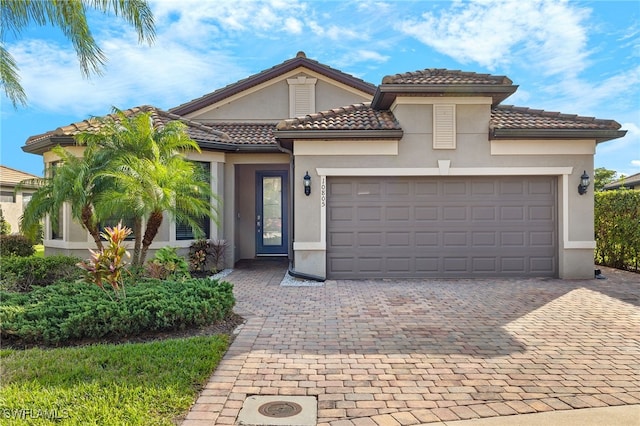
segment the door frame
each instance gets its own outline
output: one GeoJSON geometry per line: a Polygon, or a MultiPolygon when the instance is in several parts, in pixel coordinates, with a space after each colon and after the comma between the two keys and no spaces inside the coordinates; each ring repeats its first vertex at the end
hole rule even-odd
{"type": "Polygon", "coordinates": [[[288,256],[289,252],[289,193],[288,170],[256,170],[255,175],[255,218],[254,216],[255,253],[256,257],[267,256],[288,256]],[[282,179],[281,196],[281,213],[282,221],[281,225],[282,235],[282,241],[281,245],[275,246],[266,246],[262,244],[262,231],[264,228],[263,199],[263,188],[262,183],[264,177],[279,177],[282,179]]]}

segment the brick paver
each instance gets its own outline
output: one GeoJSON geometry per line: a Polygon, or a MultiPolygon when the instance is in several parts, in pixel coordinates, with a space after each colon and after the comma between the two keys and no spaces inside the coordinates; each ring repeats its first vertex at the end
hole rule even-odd
{"type": "Polygon", "coordinates": [[[283,263],[266,261],[241,265],[225,279],[233,283],[237,302],[236,311],[247,320],[183,424],[233,424],[246,395],[312,395],[318,398],[318,424],[328,426],[355,425],[403,425],[612,405],[640,403],[640,275],[602,268],[607,280],[566,281],[549,279],[505,279],[328,281],[321,287],[283,287],[279,285],[286,268],[283,263]]]}

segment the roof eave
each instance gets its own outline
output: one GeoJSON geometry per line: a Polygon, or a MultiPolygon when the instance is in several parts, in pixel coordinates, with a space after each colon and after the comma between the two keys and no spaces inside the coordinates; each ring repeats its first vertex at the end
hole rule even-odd
{"type": "Polygon", "coordinates": [[[620,138],[626,136],[627,130],[593,129],[491,129],[490,134],[490,139],[593,139],[598,143],[620,138]]]}
{"type": "Polygon", "coordinates": [[[401,139],[403,136],[403,130],[392,130],[274,130],[274,136],[278,139],[284,140],[303,139],[338,139],[342,138],[357,139],[401,139]]]}
{"type": "Polygon", "coordinates": [[[40,155],[41,155],[50,150],[52,147],[60,145],[61,146],[69,146],[77,144],[73,136],[51,136],[32,143],[28,143],[20,148],[25,152],[40,155]]]}
{"type": "Polygon", "coordinates": [[[389,109],[396,97],[405,94],[415,95],[418,94],[424,94],[428,96],[453,96],[457,97],[465,95],[474,96],[486,96],[492,98],[492,106],[495,106],[514,93],[517,89],[519,85],[494,85],[472,84],[381,84],[375,92],[371,105],[373,109],[384,110],[389,109]]]}
{"type": "Polygon", "coordinates": [[[236,144],[230,144],[213,142],[205,141],[197,141],[199,146],[203,149],[217,151],[232,153],[239,152],[256,152],[263,153],[276,152],[280,152],[276,144],[264,145],[236,144]]]}

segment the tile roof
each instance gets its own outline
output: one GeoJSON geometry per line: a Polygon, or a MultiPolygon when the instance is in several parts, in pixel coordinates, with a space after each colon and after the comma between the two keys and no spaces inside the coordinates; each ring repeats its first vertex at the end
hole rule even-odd
{"type": "Polygon", "coordinates": [[[277,126],[277,131],[296,130],[366,130],[402,130],[399,123],[391,111],[385,110],[375,110],[371,108],[371,103],[367,102],[346,106],[312,114],[301,117],[281,121],[277,126]]]}
{"type": "Polygon", "coordinates": [[[501,105],[492,108],[490,126],[491,129],[552,129],[556,130],[561,129],[598,130],[617,130],[622,126],[614,120],[606,120],[589,117],[547,111],[507,105],[501,105]]]}
{"type": "Polygon", "coordinates": [[[188,114],[202,108],[220,101],[226,98],[272,79],[300,67],[304,67],[325,76],[372,95],[376,91],[376,86],[363,80],[341,71],[307,58],[304,52],[298,52],[296,57],[287,60],[282,63],[226,86],[215,91],[170,109],[170,112],[182,115],[188,114]]]}
{"type": "Polygon", "coordinates": [[[207,123],[208,127],[227,134],[236,145],[276,145],[276,140],[273,132],[277,126],[272,123],[236,123],[226,122],[219,123],[207,123]]]}
{"type": "Polygon", "coordinates": [[[14,185],[19,183],[24,180],[38,178],[40,177],[38,176],[24,172],[19,170],[4,166],[0,165],[0,184],[14,185]]]}
{"type": "MultiPolygon", "coordinates": [[[[182,122],[186,125],[189,136],[196,141],[223,143],[230,143],[231,140],[228,135],[202,124],[159,109],[149,105],[145,105],[128,109],[122,111],[126,116],[130,116],[141,113],[150,113],[155,126],[163,125],[172,120],[178,120],[182,122]]],[[[100,118],[93,117],[88,119],[57,128],[55,130],[31,137],[27,140],[26,144],[29,145],[54,137],[71,137],[86,131],[96,131],[105,125],[100,118]]],[[[116,114],[109,114],[101,118],[107,119],[120,120],[116,114]]]]}
{"type": "Polygon", "coordinates": [[[482,74],[471,72],[464,72],[459,70],[437,69],[427,69],[386,76],[382,79],[382,84],[424,84],[435,85],[466,84],[479,85],[512,84],[511,80],[505,76],[495,76],[488,74],[482,74]]]}

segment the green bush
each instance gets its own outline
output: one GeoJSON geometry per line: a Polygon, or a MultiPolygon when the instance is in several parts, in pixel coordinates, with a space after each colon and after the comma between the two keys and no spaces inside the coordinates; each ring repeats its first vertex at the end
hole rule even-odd
{"type": "Polygon", "coordinates": [[[194,279],[186,279],[178,285],[174,281],[146,280],[127,288],[127,298],[119,301],[112,300],[97,286],[84,283],[60,282],[53,285],[36,289],[29,293],[13,293],[0,291],[0,298],[3,302],[0,308],[0,338],[20,343],[59,344],[75,340],[133,336],[149,331],[171,330],[204,325],[218,321],[230,314],[235,303],[232,284],[208,279],[194,279]]]}
{"type": "Polygon", "coordinates": [[[15,256],[20,256],[24,257],[33,255],[35,252],[32,241],[23,235],[15,234],[9,235],[0,235],[0,257],[15,256]]]}
{"type": "Polygon", "coordinates": [[[1,288],[5,290],[25,292],[31,291],[33,286],[37,287],[50,285],[60,280],[72,281],[83,277],[82,270],[75,265],[81,260],[75,257],[56,255],[58,256],[38,257],[34,256],[26,257],[9,257],[3,258],[0,264],[0,276],[1,288]]]}
{"type": "Polygon", "coordinates": [[[179,280],[190,278],[189,265],[186,261],[185,258],[177,254],[176,248],[167,246],[158,250],[152,260],[147,263],[146,268],[147,274],[152,278],[164,279],[169,278],[179,280]]]}
{"type": "Polygon", "coordinates": [[[640,267],[640,191],[622,190],[599,192],[595,192],[595,232],[596,246],[595,255],[596,263],[621,269],[634,269],[638,271],[640,267]]]}

